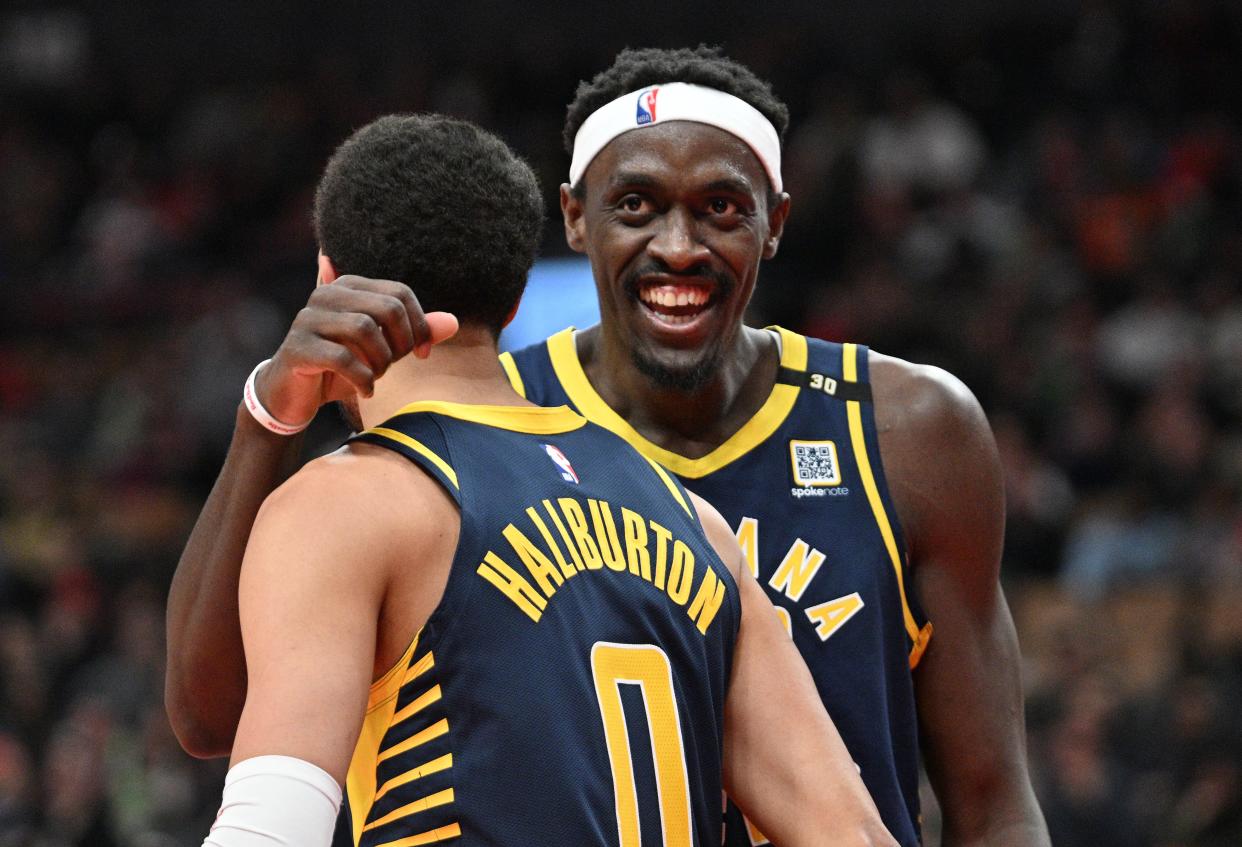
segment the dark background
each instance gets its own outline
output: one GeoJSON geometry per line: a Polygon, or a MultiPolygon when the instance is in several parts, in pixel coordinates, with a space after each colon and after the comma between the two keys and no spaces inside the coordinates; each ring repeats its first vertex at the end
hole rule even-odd
{"type": "MultiPolygon", "coordinates": [[[[1009,505],[1005,584],[1022,635],[1032,770],[1057,846],[1242,844],[1242,169],[1242,4],[1219,2],[834,2],[761,3],[287,4],[264,0],[12,3],[0,6],[0,846],[199,845],[217,806],[224,766],[190,761],[172,739],[161,705],[164,592],[186,535],[223,456],[245,374],[274,348],[314,281],[309,197],[326,156],[352,129],[387,111],[436,110],[468,117],[501,134],[537,168],[549,199],[545,256],[565,255],[554,196],[569,162],[559,140],[563,113],[578,80],[604,69],[621,46],[719,44],[771,81],[794,113],[784,168],[794,210],[779,257],[764,268],[752,318],[942,366],[964,379],[988,409],[1005,464],[1009,505]]],[[[325,414],[309,440],[326,450],[342,430],[325,414]]],[[[928,844],[938,843],[937,813],[928,802],[928,844]]]]}

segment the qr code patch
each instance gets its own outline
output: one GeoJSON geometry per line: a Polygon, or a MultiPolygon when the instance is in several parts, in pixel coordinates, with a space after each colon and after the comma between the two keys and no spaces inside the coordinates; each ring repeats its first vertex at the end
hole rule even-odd
{"type": "Polygon", "coordinates": [[[795,484],[806,487],[835,486],[840,484],[841,479],[836,446],[833,441],[791,441],[790,445],[795,484]]]}

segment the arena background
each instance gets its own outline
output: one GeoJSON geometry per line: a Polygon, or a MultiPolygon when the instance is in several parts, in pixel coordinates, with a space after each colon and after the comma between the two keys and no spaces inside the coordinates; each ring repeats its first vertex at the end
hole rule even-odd
{"type": "MultiPolygon", "coordinates": [[[[55,5],[9,0],[0,15],[0,847],[194,847],[215,813],[224,766],[186,758],[169,731],[161,703],[164,593],[184,540],[223,456],[245,374],[272,351],[315,278],[308,213],[313,182],[329,151],[353,128],[386,111],[436,110],[470,118],[500,133],[537,167],[549,201],[545,258],[566,258],[554,197],[568,163],[559,141],[564,110],[578,80],[604,68],[620,46],[719,44],[773,82],[794,113],[785,169],[794,209],[779,258],[764,266],[752,318],[942,366],[966,380],[987,408],[1004,458],[1009,503],[1005,582],[1021,635],[1032,774],[1059,847],[1242,845],[1242,137],[1242,5],[1224,2],[748,2],[284,4],[265,0],[96,0],[55,5]]],[[[314,450],[328,450],[343,432],[327,413],[310,433],[314,450]]],[[[928,844],[939,844],[936,812],[928,799],[928,844]]]]}

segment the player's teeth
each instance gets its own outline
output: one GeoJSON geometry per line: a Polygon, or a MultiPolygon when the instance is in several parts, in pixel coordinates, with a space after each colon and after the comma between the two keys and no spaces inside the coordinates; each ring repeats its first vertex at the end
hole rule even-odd
{"type": "MultiPolygon", "coordinates": [[[[665,287],[640,289],[639,298],[642,302],[650,306],[657,307],[675,308],[689,306],[705,306],[710,300],[710,292],[694,286],[688,286],[679,290],[674,288],[665,287]]],[[[680,320],[676,323],[684,323],[689,317],[684,320],[680,320]]]]}

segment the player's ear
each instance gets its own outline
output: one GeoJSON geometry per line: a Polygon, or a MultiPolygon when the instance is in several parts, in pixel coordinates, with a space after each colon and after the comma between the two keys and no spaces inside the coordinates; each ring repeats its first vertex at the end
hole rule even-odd
{"type": "Polygon", "coordinates": [[[521,305],[521,297],[519,297],[512,307],[505,319],[502,325],[502,328],[507,327],[514,319],[521,305]]]}
{"type": "Polygon", "coordinates": [[[769,207],[768,218],[769,231],[764,243],[763,259],[771,259],[776,255],[790,208],[790,195],[783,192],[776,196],[776,201],[769,207]]]}
{"type": "Polygon", "coordinates": [[[576,252],[585,253],[585,235],[584,206],[582,198],[577,196],[569,184],[565,183],[560,186],[560,203],[563,216],[566,238],[569,247],[576,252]]]}
{"type": "Polygon", "coordinates": [[[330,284],[336,280],[338,275],[330,258],[321,251],[318,254],[318,269],[317,286],[330,284]]]}

